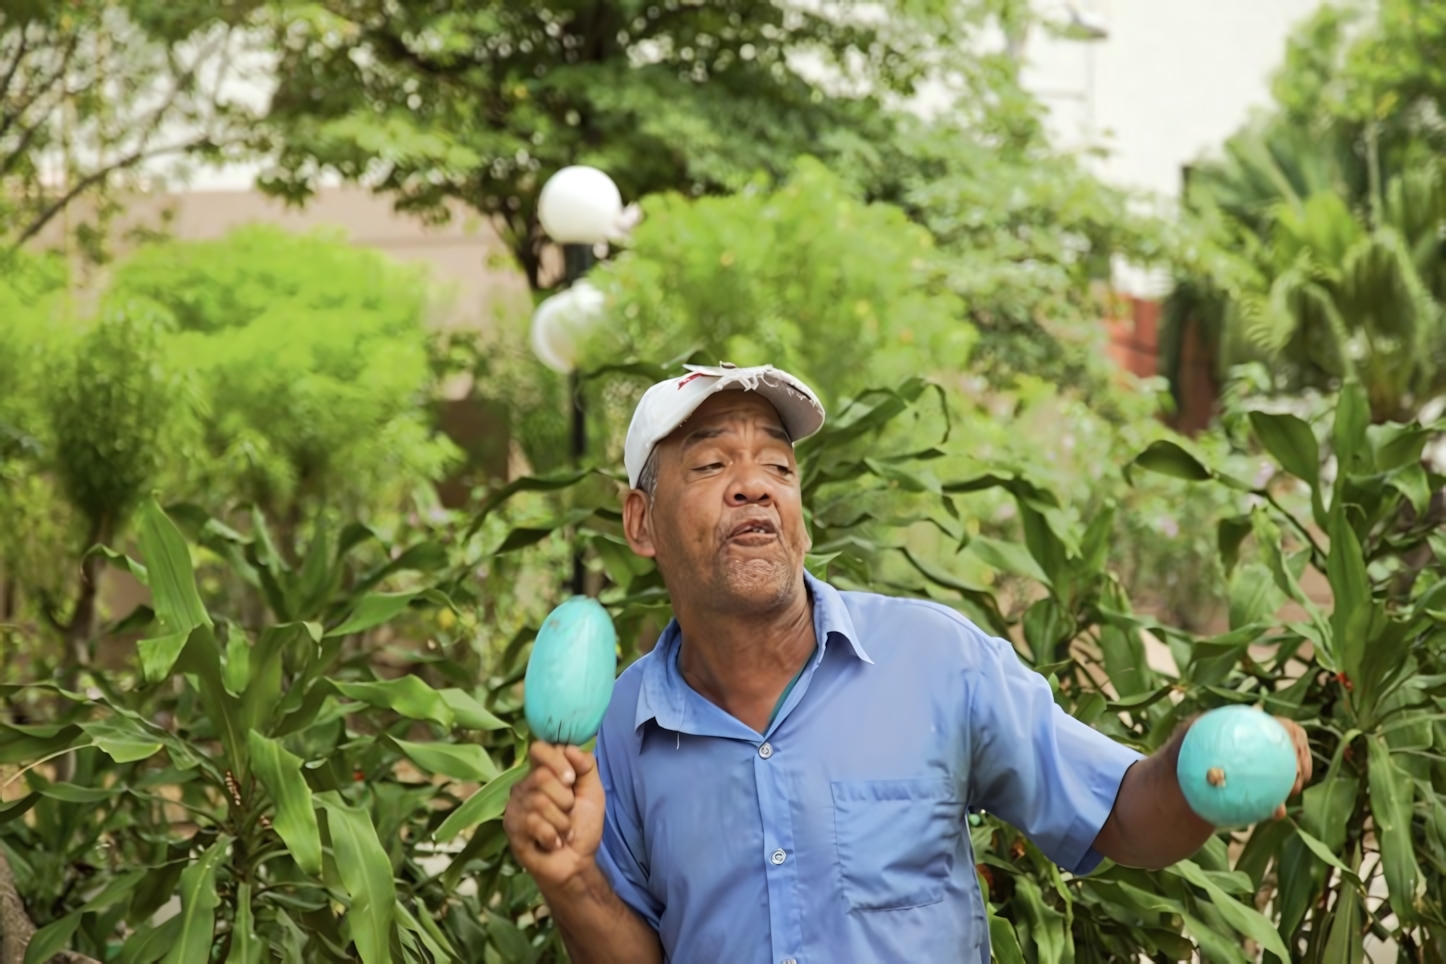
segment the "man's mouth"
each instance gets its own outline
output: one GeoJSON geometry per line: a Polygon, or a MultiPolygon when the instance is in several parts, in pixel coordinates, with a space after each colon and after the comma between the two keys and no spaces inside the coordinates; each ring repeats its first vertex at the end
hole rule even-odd
{"type": "Polygon", "coordinates": [[[739,524],[733,528],[729,534],[729,540],[750,543],[765,541],[777,536],[777,529],[773,522],[766,520],[749,520],[739,524]]]}

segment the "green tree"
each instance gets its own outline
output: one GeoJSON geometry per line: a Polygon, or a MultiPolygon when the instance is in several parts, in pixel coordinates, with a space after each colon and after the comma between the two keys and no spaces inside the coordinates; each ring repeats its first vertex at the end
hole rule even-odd
{"type": "Polygon", "coordinates": [[[6,0],[0,4],[0,247],[12,249],[31,240],[82,197],[96,202],[79,218],[74,231],[83,252],[98,260],[105,256],[106,224],[119,210],[119,195],[154,178],[168,162],[234,156],[253,114],[230,88],[250,51],[246,20],[257,4],[245,1],[219,5],[193,0],[74,0],[56,4],[40,0],[6,0]]]}
{"type": "Polygon", "coordinates": [[[962,317],[962,304],[947,287],[945,271],[929,233],[892,205],[863,203],[851,186],[811,159],[775,190],[757,188],[726,197],[692,200],[676,194],[651,197],[625,254],[599,274],[598,283],[613,296],[609,323],[587,357],[591,368],[618,357],[667,358],[695,353],[744,365],[771,363],[800,374],[831,405],[853,397],[870,384],[893,383],[912,375],[951,375],[966,368],[974,334],[962,317]]]}
{"type": "Polygon", "coordinates": [[[1170,368],[1177,368],[1187,326],[1194,326],[1214,350],[1222,370],[1242,361],[1265,360],[1276,373],[1275,390],[1333,389],[1349,376],[1358,378],[1367,390],[1375,420],[1403,418],[1446,389],[1446,257],[1438,238],[1446,223],[1439,118],[1446,87],[1439,67],[1446,22],[1437,5],[1411,0],[1389,0],[1367,21],[1364,8],[1325,7],[1301,27],[1288,45],[1285,64],[1274,84],[1276,108],[1227,141],[1222,157],[1192,169],[1185,199],[1199,238],[1167,306],[1164,345],[1170,368]]]}
{"type": "Polygon", "coordinates": [[[404,502],[415,486],[437,480],[455,454],[452,445],[435,434],[428,415],[432,385],[427,324],[431,298],[424,273],[326,235],[297,236],[259,226],[239,230],[218,241],[154,245],[141,250],[116,270],[110,296],[156,305],[174,327],[164,346],[170,365],[185,376],[195,418],[186,451],[166,467],[172,490],[223,514],[251,505],[278,522],[283,552],[293,553],[306,523],[329,511],[366,515],[404,502]]]}
{"type": "Polygon", "coordinates": [[[545,241],[536,219],[536,197],[546,176],[569,163],[591,163],[611,173],[629,199],[669,190],[694,195],[741,189],[760,173],[782,178],[800,153],[832,158],[859,155],[890,136],[894,119],[885,106],[930,74],[972,75],[977,59],[958,55],[981,23],[1018,19],[1023,5],[1007,0],[961,4],[941,1],[839,4],[825,11],[791,4],[734,0],[704,4],[631,0],[461,3],[454,0],[324,2],[279,6],[276,27],[279,84],[268,116],[279,159],[263,185],[296,200],[307,195],[320,171],[331,170],[394,195],[401,208],[443,217],[451,200],[484,214],[499,228],[535,288],[539,287],[545,241]]]}

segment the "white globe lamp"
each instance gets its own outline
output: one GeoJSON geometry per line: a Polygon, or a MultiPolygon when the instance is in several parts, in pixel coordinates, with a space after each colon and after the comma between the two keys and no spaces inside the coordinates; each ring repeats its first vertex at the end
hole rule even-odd
{"type": "Polygon", "coordinates": [[[544,364],[555,371],[565,374],[575,370],[583,341],[590,330],[605,314],[605,294],[586,280],[579,280],[570,287],[544,300],[535,310],[532,321],[531,340],[533,351],[544,364]]]}
{"type": "Polygon", "coordinates": [[[544,230],[553,241],[563,244],[596,244],[614,237],[618,233],[623,217],[623,207],[619,190],[608,174],[589,166],[575,165],[562,168],[545,183],[538,201],[538,216],[544,230]]]}

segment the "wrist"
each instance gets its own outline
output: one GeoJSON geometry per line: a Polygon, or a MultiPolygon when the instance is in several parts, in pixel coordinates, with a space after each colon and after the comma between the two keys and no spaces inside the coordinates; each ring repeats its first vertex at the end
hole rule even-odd
{"type": "Polygon", "coordinates": [[[595,897],[600,890],[608,887],[607,881],[594,859],[589,858],[585,861],[580,861],[578,868],[566,878],[546,884],[539,881],[539,889],[550,907],[555,908],[559,905],[573,905],[595,897]]]}

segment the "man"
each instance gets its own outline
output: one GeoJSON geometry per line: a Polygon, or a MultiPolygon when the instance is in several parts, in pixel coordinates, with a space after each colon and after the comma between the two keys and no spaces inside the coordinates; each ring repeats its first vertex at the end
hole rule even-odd
{"type": "MultiPolygon", "coordinates": [[[[656,560],[677,614],[654,648],[619,678],[593,754],[534,742],[531,773],[513,789],[504,823],[518,861],[535,877],[575,962],[582,964],[661,962],[763,964],[990,961],[986,920],[967,833],[966,810],[987,809],[1022,830],[1065,869],[1083,875],[1103,858],[1154,869],[1188,857],[1214,829],[1189,810],[1173,773],[1181,736],[1146,760],[1060,711],[1044,679],[1021,664],[1010,644],[987,636],[951,609],[931,602],[838,591],[804,571],[808,537],[792,443],[818,430],[825,415],[813,393],[793,376],[771,368],[702,368],[652,387],[638,404],[624,447],[631,488],[624,505],[624,527],[633,551],[656,560]]],[[[1297,791],[1311,771],[1303,734],[1294,727],[1299,759],[1297,791]]]]}

